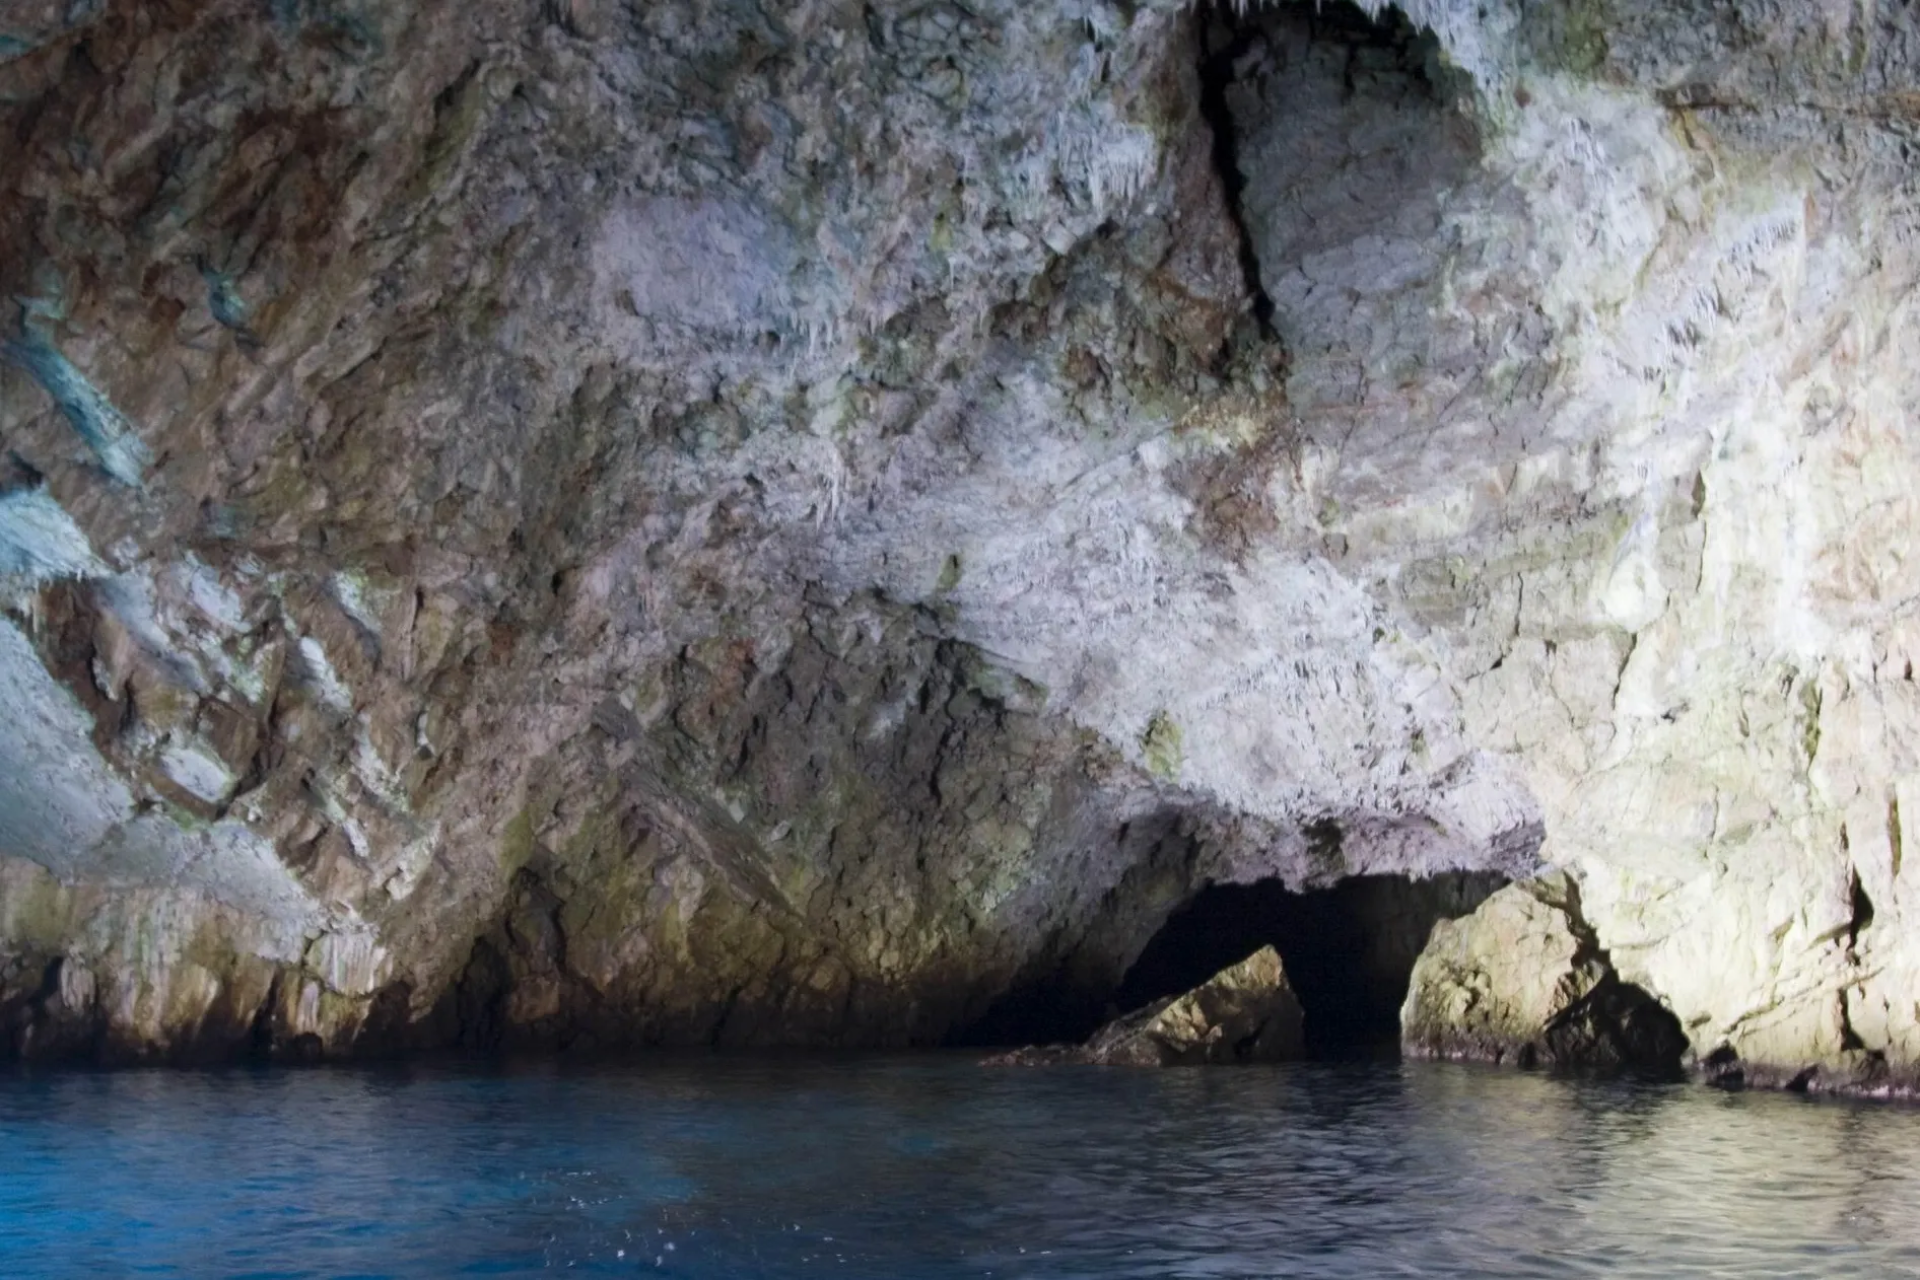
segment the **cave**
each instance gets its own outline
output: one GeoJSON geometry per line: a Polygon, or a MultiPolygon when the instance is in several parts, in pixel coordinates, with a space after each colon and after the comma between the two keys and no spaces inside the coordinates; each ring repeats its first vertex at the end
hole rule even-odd
{"type": "Polygon", "coordinates": [[[1459,872],[1421,879],[1392,875],[1353,877],[1329,888],[1295,892],[1279,879],[1208,886],[1168,918],[1123,977],[1112,1003],[1129,1010],[1195,986],[1263,945],[1275,945],[1303,1009],[1307,1054],[1317,1059],[1397,1055],[1400,1013],[1413,967],[1435,922],[1467,914],[1508,881],[1498,874],[1459,872]]]}
{"type": "Polygon", "coordinates": [[[1465,916],[1509,880],[1496,872],[1455,872],[1419,879],[1398,875],[1356,876],[1329,887],[1295,892],[1281,878],[1207,885],[1171,912],[1118,980],[1101,983],[1097,968],[1074,956],[1011,987],[984,1015],[953,1037],[952,1043],[971,1047],[1079,1042],[1112,1018],[1192,988],[1265,945],[1274,945],[1303,1009],[1307,1056],[1328,1059],[1398,1055],[1400,1015],[1412,969],[1436,921],[1465,916]]]}

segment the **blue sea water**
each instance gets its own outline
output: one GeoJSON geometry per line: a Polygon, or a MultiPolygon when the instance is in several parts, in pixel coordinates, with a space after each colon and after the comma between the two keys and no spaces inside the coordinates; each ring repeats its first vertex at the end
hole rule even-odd
{"type": "Polygon", "coordinates": [[[796,1061],[682,1058],[630,1065],[19,1074],[0,1077],[0,1277],[428,1277],[537,1275],[720,1277],[1102,1277],[1920,1277],[1920,1110],[1412,1063],[1166,1071],[983,1068],[964,1058],[936,1057],[796,1061]]]}

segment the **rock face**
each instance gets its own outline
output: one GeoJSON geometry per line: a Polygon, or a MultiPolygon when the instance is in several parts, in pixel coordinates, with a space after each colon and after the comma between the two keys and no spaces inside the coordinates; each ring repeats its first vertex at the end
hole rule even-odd
{"type": "Polygon", "coordinates": [[[1166,998],[1108,1023],[1081,1046],[1048,1046],[1023,1049],[989,1060],[996,1065],[1045,1065],[1069,1063],[1122,1066],[1186,1066],[1285,1061],[1300,1057],[1303,1050],[1303,1011],[1285,977],[1280,957],[1273,947],[1264,947],[1185,994],[1166,998]]]}
{"type": "Polygon", "coordinates": [[[1920,874],[1902,852],[1920,770],[1915,288],[1920,210],[1910,158],[1920,21],[1909,7],[1410,0],[1402,7],[1003,1],[234,0],[12,4],[0,14],[0,707],[0,1051],[38,1055],[333,1054],[415,1044],[928,1043],[948,1039],[1023,984],[1103,1000],[1169,914],[1209,884],[1562,869],[1616,974],[1676,1014],[1696,1058],[1731,1055],[1758,1078],[1920,1069],[1920,874]]]}
{"type": "Polygon", "coordinates": [[[1415,964],[1402,1018],[1403,1048],[1410,1056],[1487,1061],[1525,1066],[1624,1068],[1677,1073],[1688,1045],[1677,1020],[1646,993],[1622,981],[1579,912],[1577,887],[1561,872],[1495,893],[1472,916],[1436,923],[1426,950],[1415,964]]]}

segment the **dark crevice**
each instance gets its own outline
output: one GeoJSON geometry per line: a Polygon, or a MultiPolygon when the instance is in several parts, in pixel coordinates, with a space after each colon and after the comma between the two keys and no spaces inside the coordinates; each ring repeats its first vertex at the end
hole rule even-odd
{"type": "Polygon", "coordinates": [[[1226,93],[1235,80],[1235,62],[1247,52],[1258,32],[1257,26],[1221,6],[1200,5],[1195,12],[1195,41],[1199,56],[1200,113],[1211,131],[1213,164],[1222,186],[1226,208],[1237,232],[1239,265],[1262,338],[1278,341],[1273,324],[1274,304],[1264,285],[1252,235],[1243,215],[1242,198],[1247,182],[1239,163],[1237,133],[1226,93]]]}
{"type": "Polygon", "coordinates": [[[110,1047],[105,1011],[96,1001],[81,1009],[66,1005],[62,992],[68,957],[58,955],[47,958],[28,956],[0,959],[0,1063],[19,1061],[32,1057],[44,1060],[104,1061],[109,1055],[110,1047]]]}
{"type": "Polygon", "coordinates": [[[1622,979],[1595,931],[1582,914],[1578,886],[1569,884],[1563,909],[1578,946],[1572,962],[1576,972],[1586,970],[1600,974],[1593,987],[1554,1016],[1544,1028],[1541,1037],[1547,1059],[1558,1068],[1629,1073],[1659,1080],[1682,1079],[1684,1059],[1690,1042],[1678,1018],[1648,990],[1622,979]]]}
{"type": "Polygon", "coordinates": [[[504,1040],[506,1004],[512,978],[507,960],[487,937],[475,939],[469,959],[460,976],[441,1000],[446,1009],[441,1021],[447,1026],[447,1042],[465,1050],[496,1051],[504,1040]]]}
{"type": "MultiPolygon", "coordinates": [[[[1887,823],[1889,839],[1891,863],[1891,878],[1897,882],[1900,875],[1903,856],[1903,839],[1900,812],[1897,795],[1889,796],[1887,812],[1887,823]]],[[[1906,676],[1909,681],[1912,677],[1911,664],[1909,663],[1906,676]]]]}
{"type": "Polygon", "coordinates": [[[1860,934],[1872,925],[1875,915],[1874,906],[1862,883],[1858,870],[1850,872],[1850,916],[1847,933],[1848,939],[1848,951],[1851,956],[1856,948],[1860,934]]]}
{"type": "Polygon", "coordinates": [[[384,1057],[399,1056],[409,1048],[413,1033],[410,1013],[413,990],[411,983],[401,979],[386,985],[377,992],[370,1003],[368,1014],[353,1042],[353,1053],[359,1057],[384,1057]]]}
{"type": "Polygon", "coordinates": [[[1550,1057],[1557,1066],[1587,1070],[1620,1071],[1660,1079],[1681,1079],[1688,1040],[1677,1017],[1643,988],[1624,981],[1609,970],[1591,991],[1555,1016],[1544,1029],[1543,1038],[1550,1057]]]}
{"type": "Polygon", "coordinates": [[[1722,1044],[1699,1061],[1697,1071],[1699,1079],[1708,1086],[1728,1091],[1740,1091],[1748,1086],[1747,1068],[1732,1045],[1722,1044]]]}
{"type": "Polygon", "coordinates": [[[1849,1004],[1843,992],[1838,1000],[1841,1032],[1841,1046],[1844,1051],[1860,1051],[1866,1049],[1866,1044],[1852,1025],[1849,1004]]]}

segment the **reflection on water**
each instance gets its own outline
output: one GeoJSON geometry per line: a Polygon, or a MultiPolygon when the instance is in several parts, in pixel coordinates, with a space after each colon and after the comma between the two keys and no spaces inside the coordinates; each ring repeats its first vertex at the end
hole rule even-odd
{"type": "Polygon", "coordinates": [[[626,1067],[17,1076],[0,1078],[0,1276],[511,1276],[553,1268],[594,1275],[946,1277],[1881,1277],[1920,1274],[1920,1111],[1663,1085],[1574,1081],[1433,1064],[1343,1065],[1153,1072],[1085,1068],[987,1069],[953,1058],[786,1062],[686,1059],[626,1067]]]}

